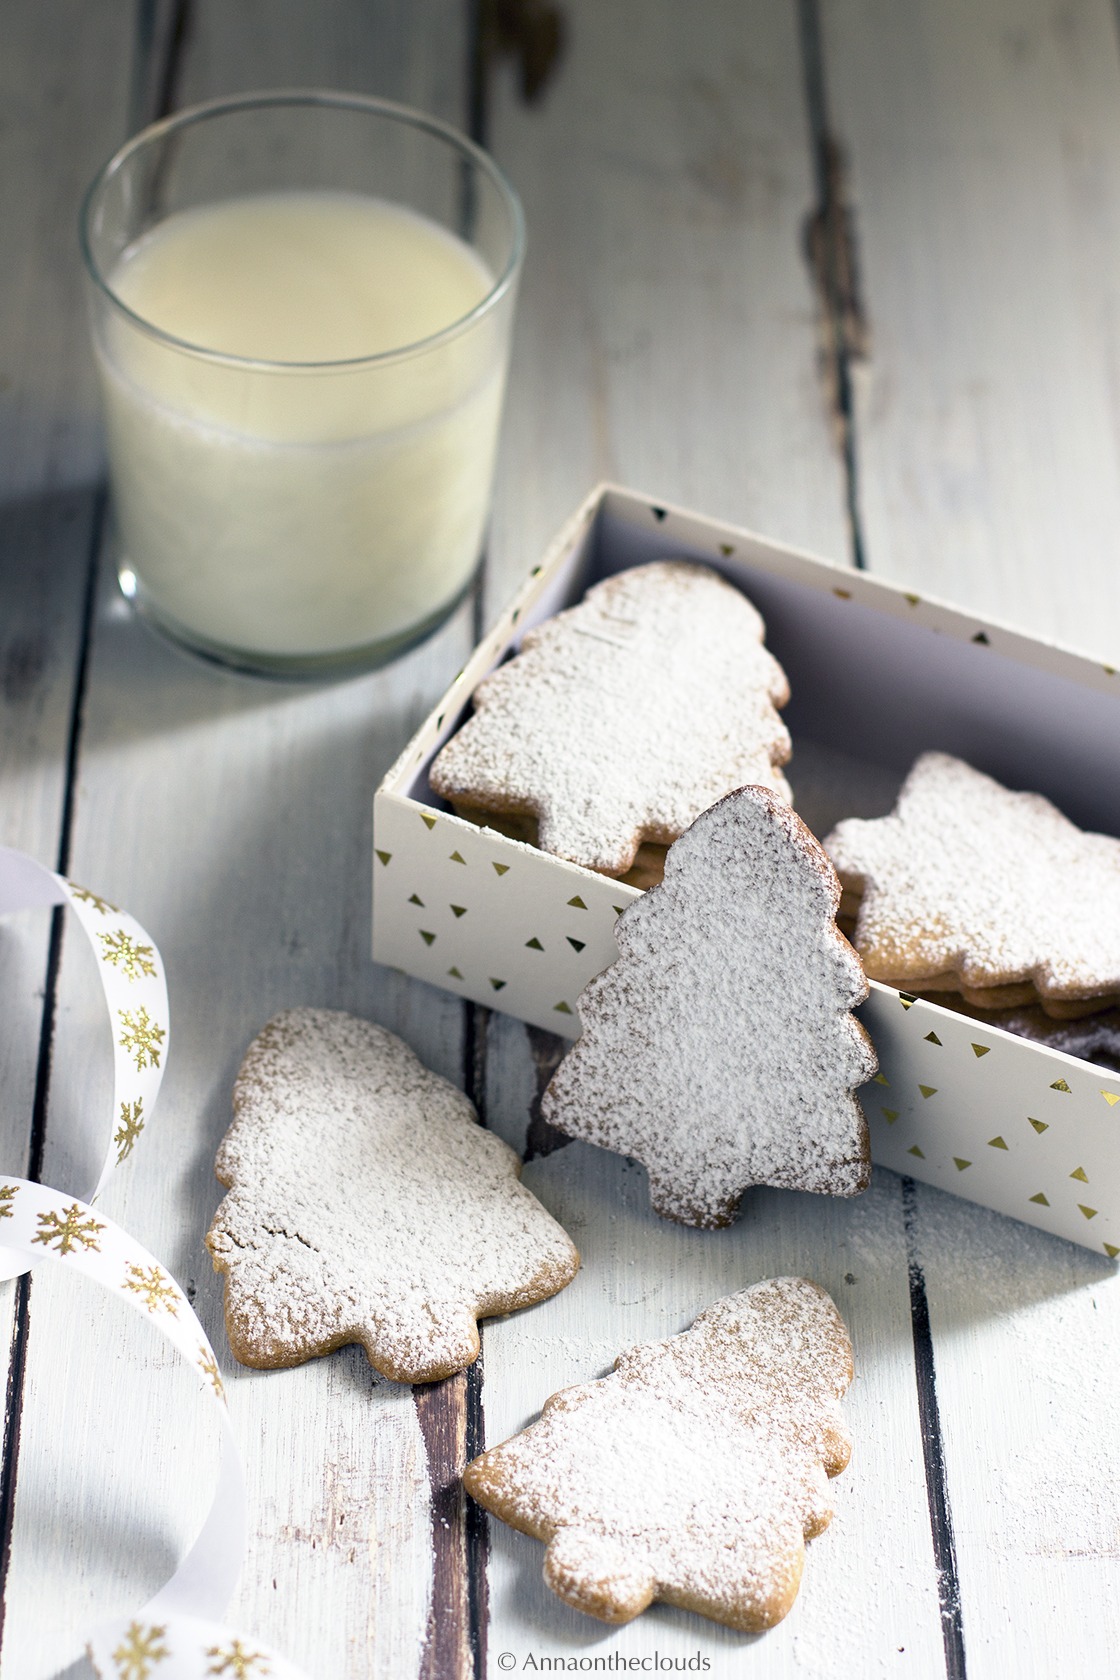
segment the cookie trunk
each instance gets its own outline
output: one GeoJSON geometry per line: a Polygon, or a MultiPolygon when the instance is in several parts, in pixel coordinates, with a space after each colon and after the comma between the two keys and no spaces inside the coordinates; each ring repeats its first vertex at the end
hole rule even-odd
{"type": "Polygon", "coordinates": [[[544,1581],[559,1598],[573,1608],[607,1623],[618,1625],[630,1622],[649,1605],[657,1594],[657,1583],[653,1576],[629,1558],[621,1545],[606,1538],[575,1527],[565,1527],[558,1530],[548,1545],[543,1570],[544,1581]]]}

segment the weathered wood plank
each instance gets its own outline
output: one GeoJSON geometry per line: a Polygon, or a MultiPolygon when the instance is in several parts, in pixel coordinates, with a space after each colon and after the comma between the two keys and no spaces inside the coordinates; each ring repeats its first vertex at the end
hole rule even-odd
{"type": "MultiPolygon", "coordinates": [[[[57,867],[65,798],[67,751],[90,555],[96,536],[101,451],[76,239],[77,206],[94,169],[124,133],[128,96],[131,7],[121,0],[92,17],[89,8],[66,6],[49,17],[39,8],[14,8],[6,21],[0,80],[5,119],[0,137],[0,211],[6,231],[0,254],[0,589],[0,843],[25,849],[51,867],[57,867]],[[74,58],[57,54],[60,29],[73,41],[74,58]]],[[[5,1098],[0,1119],[0,1144],[8,1170],[19,1171],[26,1161],[50,918],[40,914],[6,920],[0,931],[0,1010],[9,1027],[0,1046],[0,1072],[5,1098]]]]}
{"type": "Polygon", "coordinates": [[[177,106],[257,88],[318,87],[349,90],[388,98],[422,109],[464,128],[468,122],[469,78],[466,10],[459,0],[341,0],[325,8],[307,0],[245,0],[233,7],[220,0],[191,0],[182,69],[175,85],[177,106]]]}
{"type": "MultiPolygon", "coordinates": [[[[390,672],[320,690],[258,684],[206,668],[158,642],[124,610],[106,571],[94,632],[72,869],[136,913],[165,951],[175,1036],[158,1120],[102,1204],[184,1281],[218,1349],[250,1475],[251,1553],[230,1618],[316,1672],[356,1677],[418,1674],[428,1630],[431,1571],[430,1484],[425,1446],[411,1390],[377,1380],[354,1350],[290,1373],[258,1374],[231,1367],[222,1327],[220,1289],[200,1242],[221,1193],[210,1164],[229,1117],[229,1087],[246,1042],[278,1008],[301,1001],[351,1009],[397,1029],[435,1069],[463,1081],[463,1005],[375,967],[369,959],[371,807],[374,785],[460,664],[471,640],[469,607],[429,645],[390,672]]],[[[197,1418],[191,1379],[143,1346],[144,1325],[112,1325],[118,1380],[97,1397],[72,1378],[104,1359],[104,1310],[83,1319],[63,1279],[36,1280],[3,1673],[23,1675],[74,1660],[83,1627],[115,1605],[137,1604],[171,1567],[208,1497],[213,1441],[197,1418]],[[127,1474],[118,1448],[148,1428],[127,1474]],[[140,1418],[134,1396],[151,1382],[154,1401],[140,1418]]],[[[297,82],[362,87],[460,116],[465,104],[464,31],[458,4],[368,8],[355,2],[329,11],[309,5],[192,8],[176,89],[180,101],[247,86],[297,82]]],[[[105,1030],[74,945],[64,961],[52,1110],[57,1116],[97,1094],[86,1079],[105,1030]]],[[[49,1133],[45,1177],[67,1169],[64,1151],[49,1133]]]]}
{"type": "Polygon", "coordinates": [[[872,569],[1116,661],[1120,645],[1120,420],[1115,397],[1120,338],[1112,281],[1120,261],[1120,80],[1114,8],[1105,0],[1001,0],[976,8],[964,0],[897,7],[884,0],[826,0],[822,7],[831,121],[847,153],[871,349],[868,362],[856,371],[857,432],[863,531],[872,569]]]}
{"type": "MultiPolygon", "coordinates": [[[[595,478],[606,475],[846,559],[845,485],[817,365],[818,329],[801,247],[802,226],[813,205],[812,167],[794,8],[577,6],[565,8],[570,49],[539,109],[519,106],[510,73],[498,78],[490,141],[526,201],[530,242],[507,437],[507,484],[496,523],[490,611],[502,581],[535,562],[543,540],[595,478]]],[[[850,1480],[837,1484],[837,1522],[811,1549],[800,1601],[783,1627],[755,1641],[659,1606],[626,1630],[608,1630],[562,1607],[540,1583],[541,1546],[492,1523],[490,1674],[500,1654],[633,1657],[705,1655],[715,1670],[746,1659],[763,1674],[877,1672],[904,1650],[915,1674],[943,1673],[942,1641],[915,1391],[905,1245],[898,1182],[887,1175],[857,1203],[758,1192],[742,1222],[727,1233],[684,1232],[650,1214],[642,1172],[615,1156],[574,1144],[528,1164],[524,1178],[571,1230],[585,1259],[579,1278],[557,1299],[485,1330],[485,1437],[492,1443],[523,1427],[553,1390],[603,1373],[626,1345],[682,1330],[708,1301],[768,1274],[808,1272],[833,1292],[852,1329],[859,1374],[847,1407],[857,1444],[850,1480]]],[[[549,1046],[497,1014],[488,1030],[488,1122],[521,1149],[549,1046]]]]}
{"type": "MultiPolygon", "coordinates": [[[[831,123],[848,156],[871,354],[855,381],[863,539],[871,568],[1118,661],[1120,597],[1115,587],[1120,504],[1114,371],[1118,349],[1112,279],[1120,254],[1120,64],[1113,7],[1087,0],[1056,8],[1029,0],[896,8],[870,0],[826,0],[822,8],[831,123]]],[[[963,1649],[970,1679],[1106,1672],[1117,1637],[1117,1607],[1109,1583],[1116,1553],[1116,1420],[1109,1389],[1120,1322],[1120,1286],[1108,1261],[919,1185],[914,1192],[913,1233],[928,1309],[960,1588],[963,1649]]]]}
{"type": "MultiPolygon", "coordinates": [[[[125,130],[129,93],[129,53],[132,7],[121,2],[100,7],[96,18],[81,5],[9,9],[0,64],[0,89],[5,117],[0,133],[0,209],[6,234],[0,252],[0,671],[0,842],[26,850],[53,868],[64,850],[68,749],[78,682],[90,561],[100,525],[100,448],[76,243],[77,208],[87,180],[125,130]],[[73,45],[73,58],[57,53],[60,31],[73,45]]],[[[9,1173],[28,1171],[52,917],[38,911],[6,919],[0,930],[0,1013],[6,1026],[0,1042],[0,1158],[9,1173]]],[[[0,1571],[6,1558],[11,1517],[12,1467],[19,1448],[19,1372],[26,1342],[12,1338],[16,1285],[0,1285],[0,1335],[18,1381],[8,1384],[0,1506],[0,1571]]]]}
{"type": "Polygon", "coordinates": [[[1011,1671],[1033,1680],[1108,1672],[1120,1630],[1114,1583],[1118,1549],[1120,1431],[1114,1401],[1114,1376],[1120,1343],[1120,1282],[1108,1259],[918,1184],[914,1227],[930,1304],[938,1392],[961,1588],[964,1643],[970,1680],[997,1680],[1011,1671]]]}
{"type": "Polygon", "coordinates": [[[492,542],[488,613],[497,613],[553,532],[597,479],[609,478],[843,560],[848,556],[843,477],[817,370],[818,324],[800,237],[814,194],[793,5],[731,6],[712,0],[685,8],[625,0],[607,5],[565,4],[567,47],[537,106],[522,104],[512,64],[504,61],[494,77],[489,142],[527,207],[528,251],[515,343],[501,481],[492,542]]]}

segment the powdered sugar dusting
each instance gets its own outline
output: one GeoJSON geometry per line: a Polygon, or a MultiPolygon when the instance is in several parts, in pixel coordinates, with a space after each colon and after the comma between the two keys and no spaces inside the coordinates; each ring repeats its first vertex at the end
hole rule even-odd
{"type": "Polygon", "coordinates": [[[800,1583],[806,1538],[821,1532],[833,1515],[827,1480],[845,1467],[851,1450],[838,1404],[853,1375],[846,1329],[829,1297],[809,1280],[785,1278],[763,1282],[713,1304],[684,1335],[633,1348],[619,1358],[612,1376],[552,1396],[535,1425],[469,1465],[464,1482],[474,1498],[518,1529],[549,1542],[544,1579],[567,1603],[610,1622],[628,1621],[655,1598],[749,1631],[770,1626],[787,1613],[800,1583]]]}
{"type": "Polygon", "coordinates": [[[779,769],[791,754],[788,734],[774,708],[788,701],[788,685],[779,665],[763,647],[764,622],[747,599],[708,568],[663,560],[621,573],[591,588],[583,602],[526,634],[521,654],[482,683],[474,695],[475,715],[438,755],[430,773],[431,786],[442,796],[463,806],[536,815],[540,848],[587,867],[618,876],[631,868],[640,840],[670,843],[710,804],[746,782],[767,786],[788,802],[790,789],[779,769]]]}
{"type": "Polygon", "coordinates": [[[833,923],[840,887],[822,848],[792,811],[764,788],[743,788],[704,813],[669,851],[664,882],[630,905],[616,925],[620,959],[585,988],[578,1002],[584,1033],[557,1070],[541,1104],[545,1119],[570,1134],[636,1157],[647,1166],[655,1210],[687,1224],[720,1225],[734,1219],[743,1188],[758,1183],[852,1196],[867,1186],[870,1172],[867,1129],[854,1089],[873,1076],[878,1065],[869,1040],[850,1012],[869,990],[858,960],[833,923]]]}
{"type": "Polygon", "coordinates": [[[229,1189],[206,1236],[216,1269],[226,1274],[226,1321],[232,1349],[241,1362],[262,1367],[290,1366],[349,1342],[361,1342],[376,1369],[403,1382],[436,1380],[472,1361],[479,1351],[476,1319],[530,1304],[558,1291],[576,1274],[578,1254],[562,1229],[519,1181],[520,1161],[505,1143],[479,1126],[467,1097],[424,1067],[407,1046],[383,1028],[339,1012],[293,1008],[276,1017],[250,1046],[234,1088],[235,1119],[215,1160],[217,1176],[229,1189]]]}
{"type": "Polygon", "coordinates": [[[894,814],[883,819],[841,821],[824,843],[846,885],[862,886],[863,894],[854,940],[869,976],[918,988],[935,979],[959,989],[1032,982],[1043,1000],[1077,1000],[1120,993],[1120,839],[1082,832],[1039,794],[1011,792],[959,760],[937,752],[918,758],[901,790],[894,814]]]}

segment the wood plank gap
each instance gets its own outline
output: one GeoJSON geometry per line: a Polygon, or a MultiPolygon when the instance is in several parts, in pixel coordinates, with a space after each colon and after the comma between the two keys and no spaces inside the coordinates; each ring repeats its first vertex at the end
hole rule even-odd
{"type": "Polygon", "coordinates": [[[905,1175],[901,1181],[909,1283],[915,1370],[930,1521],[937,1574],[947,1680],[967,1680],[960,1589],[945,1464],[944,1447],[936,1389],[935,1366],[928,1300],[923,1269],[918,1259],[915,1228],[916,1186],[913,1179],[905,1175]]]}
{"type": "Polygon", "coordinates": [[[541,1107],[542,1099],[554,1073],[570,1045],[570,1041],[548,1031],[529,1025],[525,1029],[535,1071],[536,1091],[531,1103],[529,1121],[526,1135],[525,1162],[546,1156],[569,1144],[572,1140],[563,1130],[544,1119],[541,1107]]]}
{"type": "Polygon", "coordinates": [[[848,199],[846,153],[831,127],[827,99],[819,0],[798,0],[799,34],[806,105],[815,178],[817,202],[804,224],[805,253],[821,309],[822,345],[821,363],[829,411],[844,468],[846,509],[852,566],[867,570],[866,550],[859,509],[857,444],[852,369],[855,362],[866,357],[869,338],[866,315],[860,294],[854,210],[848,199]]]}
{"type": "MultiPolygon", "coordinates": [[[[464,1495],[465,1559],[470,1646],[473,1656],[474,1680],[486,1680],[486,1649],[488,1618],[489,1519],[485,1511],[464,1495]]],[[[482,1124],[486,1126],[486,1061],[491,1010],[475,1003],[468,1005],[464,1051],[466,1089],[482,1124]]],[[[466,1373],[465,1402],[465,1450],[463,1467],[485,1449],[484,1388],[484,1326],[479,1326],[480,1354],[466,1373]]],[[[482,592],[480,587],[476,599],[481,608],[482,592]]]]}
{"type": "Polygon", "coordinates": [[[538,103],[565,50],[569,30],[563,8],[546,0],[471,0],[468,19],[468,56],[470,79],[468,108],[471,137],[481,146],[488,147],[490,75],[496,61],[503,56],[516,60],[520,100],[528,106],[538,103]]]}
{"type": "Polygon", "coordinates": [[[414,1402],[427,1455],[431,1498],[431,1532],[433,1556],[432,1594],[426,1639],[420,1667],[420,1680],[485,1680],[488,1601],[486,1566],[489,1549],[488,1516],[466,1496],[461,1479],[467,1462],[483,1450],[482,1353],[472,1366],[439,1383],[413,1385],[414,1402]]]}
{"type": "MultiPolygon", "coordinates": [[[[461,1482],[466,1463],[483,1450],[485,1439],[483,1400],[483,1355],[481,1348],[473,1365],[440,1383],[413,1385],[414,1402],[428,1460],[433,1558],[432,1596],[420,1680],[485,1680],[488,1609],[487,1562],[490,1549],[487,1514],[468,1499],[461,1482]]],[[[473,1003],[464,1006],[463,1067],[464,1089],[485,1126],[486,1048],[490,1009],[473,1003]]]]}
{"type": "Polygon", "coordinates": [[[474,1106],[482,1124],[486,1127],[486,1060],[488,1031],[491,1012],[487,1006],[475,1003],[467,1003],[464,1036],[464,1091],[474,1106]]]}
{"type": "MultiPolygon", "coordinates": [[[[491,18],[492,0],[468,0],[466,11],[467,116],[469,137],[482,147],[488,146],[490,99],[490,71],[493,53],[491,18]]],[[[485,609],[488,556],[484,549],[471,600],[473,645],[477,646],[485,634],[485,609]]],[[[472,1030],[468,1019],[468,1034],[472,1030]]]]}
{"type": "Polygon", "coordinates": [[[471,626],[472,642],[475,647],[482,641],[486,629],[485,618],[485,610],[487,567],[487,555],[485,550],[473,588],[471,600],[471,626]]]}
{"type": "Polygon", "coordinates": [[[470,136],[479,146],[488,147],[490,105],[489,96],[489,73],[493,49],[489,30],[490,0],[469,0],[467,8],[468,118],[470,136]]]}
{"type": "Polygon", "coordinates": [[[133,133],[169,115],[178,108],[182,71],[194,17],[193,0],[139,0],[137,8],[135,63],[129,113],[129,132],[133,133]]]}
{"type": "Polygon", "coordinates": [[[467,1372],[461,1371],[439,1383],[413,1385],[414,1401],[428,1460],[433,1561],[432,1592],[425,1645],[420,1668],[421,1680],[467,1680],[473,1673],[467,1556],[466,1496],[461,1483],[466,1461],[467,1372]]]}
{"type": "MultiPolygon", "coordinates": [[[[473,1656],[473,1680],[487,1680],[487,1639],[489,1619],[488,1571],[490,1545],[489,1515],[482,1507],[465,1495],[465,1555],[470,1646],[473,1656]]],[[[478,1358],[466,1373],[466,1409],[465,1464],[484,1452],[486,1443],[483,1396],[484,1376],[483,1353],[481,1349],[478,1358]]]]}
{"type": "MultiPolygon", "coordinates": [[[[5,1407],[2,1459],[0,1463],[0,1642],[2,1646],[16,1494],[23,1394],[30,1327],[31,1275],[26,1273],[18,1279],[5,1407]]],[[[59,874],[67,874],[71,850],[80,746],[85,707],[100,555],[106,527],[107,489],[102,484],[94,497],[86,572],[79,649],[68,734],[63,803],[55,868],[59,874]]],[[[27,1168],[28,1179],[39,1182],[45,1146],[58,982],[64,942],[65,912],[61,905],[53,910],[46,971],[27,1168]]]]}
{"type": "Polygon", "coordinates": [[[6,1590],[10,1564],[15,1507],[16,1473],[19,1452],[23,1394],[30,1322],[30,1273],[18,1278],[5,1402],[5,1415],[2,1464],[0,1468],[0,1645],[2,1645],[7,1605],[6,1590]]]}
{"type": "MultiPolygon", "coordinates": [[[[489,1605],[488,1596],[489,1518],[483,1508],[463,1494],[464,1550],[468,1628],[474,1680],[486,1680],[486,1658],[489,1605]]],[[[487,1125],[486,1105],[488,1032],[492,1013],[488,1007],[473,1003],[466,1006],[464,1053],[465,1088],[483,1126],[487,1125]]],[[[480,1352],[474,1364],[467,1369],[464,1395],[465,1415],[464,1459],[460,1471],[485,1449],[484,1386],[484,1326],[479,1324],[480,1352]]],[[[480,587],[475,598],[480,612],[483,595],[480,587]]],[[[476,628],[476,641],[481,632],[476,628]]]]}

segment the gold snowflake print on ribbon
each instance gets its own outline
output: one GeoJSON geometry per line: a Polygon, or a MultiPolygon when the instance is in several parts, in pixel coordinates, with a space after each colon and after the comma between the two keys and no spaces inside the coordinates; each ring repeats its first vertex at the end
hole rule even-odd
{"type": "Polygon", "coordinates": [[[76,1202],[61,1214],[53,1210],[37,1216],[40,1229],[32,1239],[33,1243],[41,1243],[50,1248],[57,1243],[57,1251],[61,1256],[76,1251],[79,1245],[84,1249],[101,1251],[97,1235],[106,1227],[89,1216],[83,1220],[83,1210],[76,1202]]]}
{"type": "Polygon", "coordinates": [[[159,1068],[160,1047],[165,1036],[165,1029],[150,1018],[145,1007],[141,1006],[136,1012],[121,1011],[120,1024],[125,1029],[119,1041],[122,1047],[135,1054],[136,1064],[138,1071],[148,1066],[159,1068]]]}
{"type": "Polygon", "coordinates": [[[177,1287],[157,1264],[147,1269],[129,1262],[127,1268],[128,1275],[121,1287],[143,1297],[145,1305],[150,1314],[162,1310],[177,1318],[177,1307],[181,1297],[177,1287]]]}
{"type": "Polygon", "coordinates": [[[212,1351],[204,1345],[200,1344],[198,1366],[202,1374],[211,1385],[218,1400],[225,1404],[224,1388],[215,1356],[212,1351]]]}
{"type": "Polygon", "coordinates": [[[19,1186],[3,1185],[0,1189],[0,1219],[14,1216],[11,1204],[19,1186]]]}
{"type": "Polygon", "coordinates": [[[246,1650],[239,1639],[235,1638],[228,1647],[214,1647],[206,1649],[206,1655],[215,1660],[207,1670],[207,1675],[229,1675],[232,1680],[245,1680],[248,1676],[270,1674],[271,1670],[263,1653],[246,1650]]]}
{"type": "Polygon", "coordinates": [[[154,961],[154,951],[152,945],[141,945],[123,931],[108,933],[101,933],[96,936],[101,943],[104,959],[120,970],[131,983],[142,975],[155,978],[157,972],[154,961]]]}
{"type": "Polygon", "coordinates": [[[72,882],[67,882],[75,897],[92,905],[101,915],[120,914],[119,909],[96,894],[72,882]]]}
{"type": "Polygon", "coordinates": [[[117,1165],[121,1164],[131,1153],[135,1143],[145,1125],[145,1120],[142,1114],[142,1099],[137,1099],[134,1103],[121,1102],[121,1123],[114,1135],[113,1142],[118,1146],[117,1165]]]}
{"type": "Polygon", "coordinates": [[[147,1680],[155,1665],[161,1662],[171,1655],[167,1646],[160,1643],[166,1635],[166,1625],[150,1626],[145,1630],[141,1623],[134,1621],[130,1625],[123,1641],[111,1655],[116,1666],[119,1680],[147,1680]]]}

